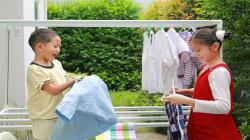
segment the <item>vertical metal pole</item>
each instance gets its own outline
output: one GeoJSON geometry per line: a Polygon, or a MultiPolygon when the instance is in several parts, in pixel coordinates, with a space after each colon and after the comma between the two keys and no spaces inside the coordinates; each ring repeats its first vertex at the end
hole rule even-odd
{"type": "MultiPolygon", "coordinates": [[[[223,30],[223,21],[222,20],[218,23],[217,24],[217,30],[223,30]]],[[[223,43],[224,45],[223,41],[219,51],[221,52],[219,52],[222,59],[223,59],[223,43]]]]}
{"type": "Polygon", "coordinates": [[[217,24],[217,28],[218,30],[222,30],[223,28],[223,21],[221,19],[217,24]]]}
{"type": "Polygon", "coordinates": [[[6,38],[7,42],[7,64],[6,79],[6,91],[5,95],[6,93],[5,100],[5,108],[8,108],[9,102],[9,81],[10,75],[9,77],[10,63],[10,31],[11,27],[9,26],[8,25],[7,32],[7,40],[6,38]]]}

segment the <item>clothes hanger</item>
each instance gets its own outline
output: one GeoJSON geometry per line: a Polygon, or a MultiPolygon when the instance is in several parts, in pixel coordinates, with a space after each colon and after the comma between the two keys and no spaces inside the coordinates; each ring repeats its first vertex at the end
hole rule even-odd
{"type": "Polygon", "coordinates": [[[189,28],[185,28],[183,27],[177,32],[185,32],[189,30],[189,28]]]}
{"type": "Polygon", "coordinates": [[[148,26],[146,30],[147,36],[150,40],[150,43],[152,43],[153,39],[154,32],[152,31],[150,26],[148,26]]]}
{"type": "Polygon", "coordinates": [[[161,27],[157,29],[159,30],[163,30],[164,32],[164,26],[162,25],[159,26],[161,27]]]}
{"type": "Polygon", "coordinates": [[[146,32],[148,37],[152,36],[153,32],[150,26],[148,26],[145,31],[146,32]]]}
{"type": "Polygon", "coordinates": [[[164,30],[164,26],[162,25],[161,24],[160,30],[164,30]]]}

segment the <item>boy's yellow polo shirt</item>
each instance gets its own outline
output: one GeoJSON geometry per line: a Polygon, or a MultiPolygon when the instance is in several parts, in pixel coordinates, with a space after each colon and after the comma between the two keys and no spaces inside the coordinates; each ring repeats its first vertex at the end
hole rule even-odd
{"type": "Polygon", "coordinates": [[[56,118],[56,116],[54,112],[56,107],[63,97],[63,94],[53,95],[51,95],[41,90],[42,85],[43,85],[48,82],[52,82],[56,84],[61,84],[65,82],[66,82],[66,73],[62,67],[61,63],[57,60],[53,60],[52,62],[52,66],[51,67],[47,67],[36,64],[32,64],[28,66],[27,75],[28,96],[28,107],[29,117],[32,119],[52,119],[56,118]]]}

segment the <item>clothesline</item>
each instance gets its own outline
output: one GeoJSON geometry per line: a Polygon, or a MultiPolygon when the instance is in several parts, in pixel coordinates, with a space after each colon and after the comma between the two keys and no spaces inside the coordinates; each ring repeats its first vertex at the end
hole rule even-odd
{"type": "Polygon", "coordinates": [[[190,28],[194,27],[194,28],[198,27],[207,26],[211,26],[216,25],[218,30],[221,30],[223,27],[223,21],[221,20],[38,20],[34,21],[24,20],[0,20],[0,26],[44,26],[65,27],[165,27],[186,28],[190,28]]]}

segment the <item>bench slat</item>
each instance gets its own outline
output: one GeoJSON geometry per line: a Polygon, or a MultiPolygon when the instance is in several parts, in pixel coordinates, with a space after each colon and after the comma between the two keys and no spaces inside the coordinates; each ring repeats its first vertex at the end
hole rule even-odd
{"type": "Polygon", "coordinates": [[[146,121],[159,120],[163,120],[167,121],[168,120],[166,116],[145,116],[147,117],[143,116],[142,117],[138,116],[140,117],[118,117],[118,121],[133,121],[131,122],[136,121],[146,121]]]}

